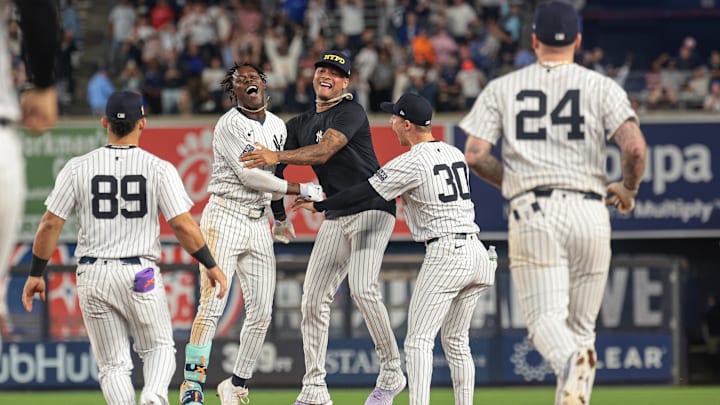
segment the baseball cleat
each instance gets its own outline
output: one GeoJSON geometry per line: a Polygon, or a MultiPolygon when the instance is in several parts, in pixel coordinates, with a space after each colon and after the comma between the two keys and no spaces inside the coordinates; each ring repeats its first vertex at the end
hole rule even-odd
{"type": "Polygon", "coordinates": [[[589,380],[593,377],[596,365],[595,353],[593,349],[587,348],[576,353],[571,356],[566,367],[564,384],[560,393],[561,396],[560,405],[588,405],[590,396],[589,389],[592,382],[589,380]]]}
{"type": "Polygon", "coordinates": [[[249,404],[249,391],[246,387],[240,386],[235,386],[232,384],[232,380],[230,377],[220,382],[217,388],[217,395],[220,399],[221,405],[232,405],[249,404]]]}
{"type": "Polygon", "coordinates": [[[364,405],[392,405],[394,397],[404,390],[406,386],[407,381],[404,377],[402,383],[395,389],[391,390],[387,390],[376,387],[367,399],[364,405]]]}
{"type": "Polygon", "coordinates": [[[180,387],[180,403],[183,405],[204,405],[204,396],[202,391],[202,387],[198,382],[184,380],[180,387]]]}

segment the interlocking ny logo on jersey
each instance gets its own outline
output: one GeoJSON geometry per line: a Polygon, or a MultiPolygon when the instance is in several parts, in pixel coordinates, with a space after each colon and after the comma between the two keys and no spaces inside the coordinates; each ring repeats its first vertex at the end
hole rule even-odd
{"type": "Polygon", "coordinates": [[[318,130],[316,133],[316,143],[320,143],[320,142],[322,139],[324,132],[322,130],[318,130]]]}
{"type": "Polygon", "coordinates": [[[273,143],[275,147],[275,150],[278,151],[282,150],[282,146],[284,143],[282,137],[283,136],[279,134],[275,134],[274,136],[273,134],[273,143]]]}

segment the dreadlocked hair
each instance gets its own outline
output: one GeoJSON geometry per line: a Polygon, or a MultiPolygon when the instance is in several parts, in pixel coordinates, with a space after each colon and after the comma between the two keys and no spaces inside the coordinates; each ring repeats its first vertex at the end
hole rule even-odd
{"type": "Polygon", "coordinates": [[[247,62],[240,64],[239,65],[236,61],[233,66],[227,70],[226,74],[224,78],[220,83],[222,88],[224,92],[228,94],[233,102],[237,102],[237,99],[234,93],[234,84],[237,74],[238,70],[242,67],[249,67],[256,71],[265,85],[267,76],[261,68],[251,63],[247,62]]]}

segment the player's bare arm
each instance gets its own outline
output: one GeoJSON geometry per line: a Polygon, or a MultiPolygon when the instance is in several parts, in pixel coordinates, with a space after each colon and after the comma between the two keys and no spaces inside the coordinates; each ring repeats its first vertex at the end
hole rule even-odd
{"type": "Polygon", "coordinates": [[[646,143],[643,135],[637,123],[633,118],[626,121],[617,129],[612,138],[621,148],[621,156],[623,177],[622,181],[609,184],[607,190],[609,196],[606,200],[606,204],[612,204],[618,206],[618,211],[624,214],[630,212],[634,206],[634,197],[636,196],[646,165],[646,143]]]}
{"type": "Polygon", "coordinates": [[[272,151],[257,144],[260,148],[245,154],[241,157],[241,161],[245,163],[245,168],[253,168],[281,163],[300,165],[314,165],[323,164],[348,143],[348,138],[339,131],[331,128],[326,130],[320,142],[316,145],[309,145],[294,150],[278,151],[272,151]]]}
{"type": "Polygon", "coordinates": [[[503,174],[503,165],[491,154],[492,144],[485,140],[472,136],[468,136],[465,149],[465,158],[469,166],[476,175],[500,189],[502,184],[503,174]]]}
{"type": "MultiPolygon", "coordinates": [[[[168,222],[182,247],[187,251],[191,253],[200,251],[206,247],[206,243],[197,224],[191,215],[187,211],[169,220],[168,222]]],[[[208,268],[205,274],[209,277],[211,285],[215,287],[219,284],[220,288],[217,297],[221,298],[227,293],[227,278],[219,266],[216,265],[208,268]]]]}
{"type": "Polygon", "coordinates": [[[48,211],[46,211],[41,220],[33,244],[33,263],[31,266],[31,275],[29,276],[23,289],[22,300],[23,306],[28,312],[32,312],[32,305],[36,293],[40,295],[40,300],[45,301],[46,297],[45,292],[45,282],[42,273],[57,244],[58,239],[66,220],[48,211]]]}

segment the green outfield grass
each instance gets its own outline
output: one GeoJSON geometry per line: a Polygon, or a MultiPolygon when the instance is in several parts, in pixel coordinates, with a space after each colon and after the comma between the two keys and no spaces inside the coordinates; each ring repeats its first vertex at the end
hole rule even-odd
{"type": "MultiPolygon", "coordinates": [[[[592,405],[622,405],[626,404],[639,405],[705,405],[720,404],[720,386],[684,387],[612,387],[602,386],[595,390],[592,399],[592,405]]],[[[474,404],[491,405],[553,405],[554,389],[547,387],[532,388],[520,387],[504,387],[502,388],[478,388],[476,392],[474,404]]],[[[14,391],[0,393],[3,404],[95,405],[104,403],[101,392],[83,391],[36,392],[24,392],[14,391]]],[[[251,391],[251,405],[291,405],[296,398],[297,390],[278,390],[256,389],[251,391]]],[[[335,389],[330,391],[335,405],[362,405],[370,390],[344,389],[335,389]]],[[[431,405],[453,405],[453,398],[451,389],[432,389],[431,405]]],[[[409,400],[407,389],[394,400],[394,405],[407,405],[409,400]]],[[[209,405],[217,405],[220,401],[213,395],[215,391],[210,391],[205,403],[209,405]]],[[[171,404],[179,404],[176,391],[171,393],[171,404]]]]}

